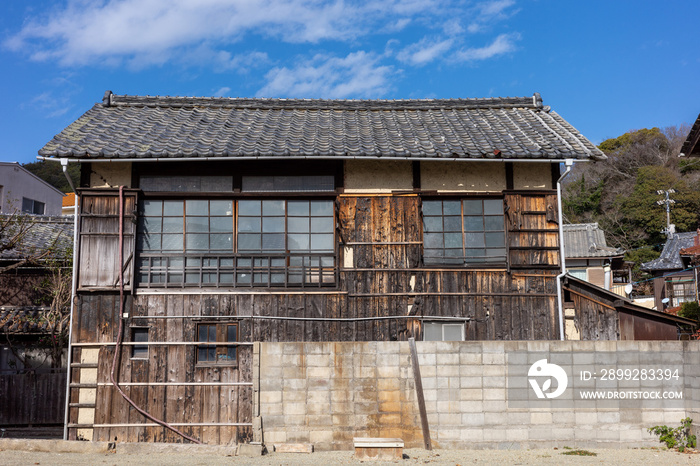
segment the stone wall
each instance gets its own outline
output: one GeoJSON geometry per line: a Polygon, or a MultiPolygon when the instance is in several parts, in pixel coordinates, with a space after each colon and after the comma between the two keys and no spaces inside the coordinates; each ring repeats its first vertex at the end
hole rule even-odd
{"type": "MultiPolygon", "coordinates": [[[[658,441],[645,430],[660,423],[675,427],[684,416],[691,416],[700,424],[700,342],[607,342],[571,341],[521,342],[416,342],[431,436],[435,448],[495,448],[656,446],[658,441]],[[515,406],[508,384],[512,382],[513,362],[530,352],[536,358],[545,353],[569,371],[578,363],[623,361],[644,364],[660,354],[673,355],[673,364],[681,369],[680,387],[683,391],[683,400],[650,406],[631,400],[613,402],[604,400],[555,404],[515,406]],[[641,353],[630,360],[629,354],[641,353]]],[[[260,347],[260,413],[265,443],[313,443],[317,449],[351,449],[353,437],[400,437],[409,447],[422,447],[422,433],[408,342],[338,343],[262,343],[260,347]]],[[[623,386],[640,389],[645,383],[637,382],[623,386]]]]}

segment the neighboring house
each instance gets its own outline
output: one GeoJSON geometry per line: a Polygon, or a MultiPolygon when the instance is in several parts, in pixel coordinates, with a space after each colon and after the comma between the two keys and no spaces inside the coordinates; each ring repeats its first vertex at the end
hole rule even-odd
{"type": "Polygon", "coordinates": [[[656,309],[660,311],[677,308],[685,301],[697,301],[696,269],[691,267],[691,260],[694,256],[691,249],[699,244],[700,232],[686,232],[684,233],[675,233],[667,239],[661,254],[658,258],[642,264],[641,269],[654,277],[654,294],[656,309]],[[689,253],[683,254],[684,249],[689,253]]]}
{"type": "Polygon", "coordinates": [[[16,211],[34,215],[51,216],[61,215],[62,198],[65,194],[27,170],[18,163],[14,162],[0,162],[0,214],[10,214],[16,211]]]}
{"type": "Polygon", "coordinates": [[[0,363],[0,426],[35,425],[62,424],[65,409],[66,357],[66,339],[58,324],[68,313],[65,308],[61,319],[51,312],[53,293],[57,291],[56,282],[69,288],[73,239],[73,220],[62,217],[45,217],[32,215],[14,214],[0,217],[3,226],[0,241],[0,363]],[[20,239],[10,248],[7,240],[16,237],[20,239]],[[64,277],[60,281],[57,277],[59,273],[64,277]]]}
{"type": "Polygon", "coordinates": [[[158,97],[121,96],[106,92],[104,99],[39,150],[43,157],[81,163],[77,257],[78,275],[72,334],[70,400],[86,400],[69,405],[68,437],[115,441],[177,441],[178,437],[133,411],[108,382],[116,344],[121,360],[118,377],[138,405],[200,439],[225,444],[251,440],[254,365],[253,342],[444,340],[547,340],[560,338],[557,276],[561,271],[557,187],[563,162],[605,159],[604,154],[541,101],[540,97],[443,100],[353,101],[158,97]]]}
{"type": "Polygon", "coordinates": [[[624,289],[627,284],[631,282],[631,263],[624,261],[624,249],[608,247],[606,241],[604,231],[600,229],[597,223],[587,223],[585,224],[565,224],[563,228],[567,271],[570,275],[605,289],[610,290],[621,296],[626,297],[624,289]]]}
{"type": "Polygon", "coordinates": [[[75,207],[76,197],[75,193],[66,193],[62,201],[62,211],[61,215],[67,216],[71,216],[75,214],[75,207]]]}
{"type": "MultiPolygon", "coordinates": [[[[70,267],[73,242],[73,220],[62,217],[20,216],[11,219],[20,223],[14,230],[25,229],[20,235],[20,240],[13,248],[0,250],[0,333],[0,370],[26,368],[19,357],[12,355],[13,350],[24,354],[26,348],[34,347],[37,339],[41,339],[45,334],[46,321],[43,316],[51,302],[51,296],[42,284],[55,267],[70,267]]],[[[51,361],[44,358],[31,358],[36,362],[41,363],[28,366],[32,368],[51,365],[51,361]]],[[[3,230],[3,241],[13,233],[13,227],[7,225],[3,230]]],[[[9,218],[5,216],[0,218],[3,223],[9,218]]]]}
{"type": "Polygon", "coordinates": [[[564,280],[563,286],[567,311],[566,334],[568,340],[668,340],[689,339],[698,325],[696,321],[639,306],[629,299],[586,281],[567,275],[564,280]]]}

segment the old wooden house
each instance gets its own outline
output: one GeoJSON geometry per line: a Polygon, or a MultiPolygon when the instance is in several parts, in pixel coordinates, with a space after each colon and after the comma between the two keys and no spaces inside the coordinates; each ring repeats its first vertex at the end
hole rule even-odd
{"type": "Polygon", "coordinates": [[[545,340],[562,338],[557,276],[562,272],[558,188],[563,169],[575,162],[602,159],[606,156],[535,95],[523,98],[341,101],[121,96],[107,92],[103,99],[41,149],[44,158],[82,163],[77,222],[76,285],[72,325],[68,437],[126,441],[181,441],[180,437],[131,408],[113,385],[110,374],[137,406],[194,438],[209,443],[229,444],[251,439],[252,342],[407,340],[545,340]]]}

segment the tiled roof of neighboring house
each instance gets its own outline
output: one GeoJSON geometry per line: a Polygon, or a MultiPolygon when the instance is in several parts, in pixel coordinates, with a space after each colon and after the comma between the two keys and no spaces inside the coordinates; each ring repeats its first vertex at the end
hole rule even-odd
{"type": "Polygon", "coordinates": [[[681,149],[681,153],[687,156],[700,156],[700,145],[698,144],[700,141],[700,114],[690,131],[681,149]]]}
{"type": "Polygon", "coordinates": [[[696,232],[687,232],[685,233],[675,233],[672,237],[667,239],[661,254],[659,258],[653,260],[642,264],[641,269],[647,271],[679,270],[683,269],[684,265],[680,253],[682,249],[694,246],[694,239],[696,236],[696,232]]]}
{"type": "MultiPolygon", "coordinates": [[[[12,221],[27,222],[27,230],[21,237],[20,242],[13,248],[0,251],[0,260],[20,260],[31,256],[35,257],[40,256],[50,248],[52,252],[44,258],[63,259],[69,259],[73,244],[73,236],[74,226],[73,219],[68,217],[52,217],[20,215],[0,216],[0,222],[12,221]]],[[[12,235],[6,233],[0,241],[7,241],[12,235]]],[[[6,232],[11,232],[13,227],[6,227],[6,232]]]]}
{"type": "Polygon", "coordinates": [[[110,159],[206,157],[249,158],[253,157],[326,158],[384,157],[416,159],[604,159],[605,155],[559,115],[543,105],[540,96],[517,98],[396,100],[327,100],[125,96],[115,95],[108,91],[103,100],[56,136],[39,151],[42,156],[90,159],[110,159]]]}
{"type": "Polygon", "coordinates": [[[43,318],[44,314],[50,309],[43,307],[0,307],[0,334],[38,334],[45,333],[49,330],[47,320],[43,318]]]}
{"type": "Polygon", "coordinates": [[[624,250],[620,248],[607,247],[604,231],[600,229],[597,223],[586,223],[584,224],[567,224],[563,225],[565,252],[567,258],[584,258],[615,257],[624,255],[624,250]]]}
{"type": "Polygon", "coordinates": [[[62,199],[62,207],[71,207],[75,206],[75,193],[67,193],[62,199]]]}

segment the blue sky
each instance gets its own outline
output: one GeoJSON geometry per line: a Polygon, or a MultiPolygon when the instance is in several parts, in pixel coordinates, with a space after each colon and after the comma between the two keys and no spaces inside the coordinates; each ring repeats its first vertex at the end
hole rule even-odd
{"type": "Polygon", "coordinates": [[[107,89],[117,94],[252,97],[355,98],[452,98],[542,95],[544,101],[596,144],[632,129],[692,124],[700,112],[700,36],[697,25],[700,1],[624,1],[495,0],[479,1],[392,0],[374,1],[266,0],[103,0],[23,1],[7,0],[0,3],[1,108],[2,161],[34,162],[38,149],[98,101],[107,89]]]}

